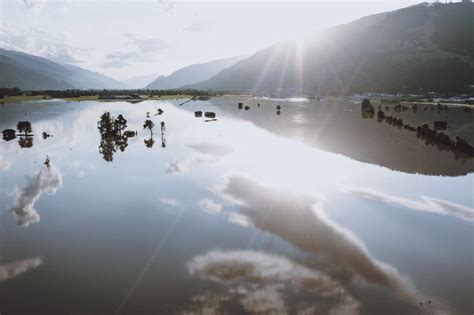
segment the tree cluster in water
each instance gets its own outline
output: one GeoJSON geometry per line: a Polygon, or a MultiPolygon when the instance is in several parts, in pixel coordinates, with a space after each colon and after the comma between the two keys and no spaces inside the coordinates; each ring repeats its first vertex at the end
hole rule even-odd
{"type": "Polygon", "coordinates": [[[33,145],[33,137],[32,133],[33,131],[32,127],[31,122],[27,121],[21,121],[17,123],[16,130],[12,129],[6,129],[2,131],[4,140],[9,141],[15,139],[18,135],[19,137],[18,143],[21,148],[31,148],[33,145]]]}
{"type": "MultiPolygon", "coordinates": [[[[467,140],[457,136],[453,140],[443,132],[438,132],[436,128],[446,129],[447,125],[446,121],[437,121],[434,123],[435,127],[434,129],[430,128],[428,124],[424,123],[415,127],[403,122],[402,118],[398,118],[385,114],[380,105],[377,114],[377,120],[379,123],[384,122],[400,129],[402,128],[411,132],[416,132],[418,138],[422,139],[425,144],[435,146],[441,151],[450,151],[454,153],[455,159],[459,159],[463,160],[474,157],[474,148],[469,144],[467,140]]],[[[361,116],[365,119],[372,119],[375,114],[375,108],[370,103],[369,99],[363,99],[361,106],[361,116]]],[[[402,111],[408,110],[409,107],[399,104],[394,107],[395,112],[399,113],[402,111]]],[[[438,104],[437,107],[438,113],[443,110],[447,111],[449,107],[438,104]]],[[[417,112],[417,104],[413,104],[412,107],[413,112],[417,112]]],[[[432,110],[434,110],[434,106],[432,106],[432,110]]],[[[389,110],[387,106],[385,110],[389,110]]]]}
{"type": "MultiPolygon", "coordinates": [[[[97,124],[101,139],[99,146],[99,152],[105,161],[109,162],[113,162],[114,153],[118,150],[124,152],[128,144],[128,138],[138,135],[135,131],[124,130],[127,128],[127,121],[121,114],[116,117],[112,116],[109,112],[105,112],[100,118],[97,124]]],[[[143,125],[143,129],[148,129],[150,132],[150,137],[144,140],[144,143],[147,148],[152,148],[155,142],[153,135],[153,130],[155,125],[151,119],[146,119],[143,125]]],[[[161,143],[162,147],[166,147],[165,130],[166,130],[165,123],[163,120],[160,124],[161,128],[161,143]]]]}
{"type": "Polygon", "coordinates": [[[121,114],[116,118],[109,113],[110,112],[105,112],[100,118],[97,124],[101,138],[99,148],[99,153],[102,155],[103,159],[109,162],[113,161],[113,155],[118,149],[123,152],[128,145],[128,137],[124,133],[125,129],[127,126],[127,121],[121,114]]]}

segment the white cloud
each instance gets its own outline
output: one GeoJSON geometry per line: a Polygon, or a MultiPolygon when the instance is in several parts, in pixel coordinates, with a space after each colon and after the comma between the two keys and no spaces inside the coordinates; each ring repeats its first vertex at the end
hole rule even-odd
{"type": "Polygon", "coordinates": [[[421,196],[421,200],[416,200],[389,194],[375,190],[366,188],[351,187],[346,189],[347,192],[354,194],[364,199],[380,201],[400,207],[407,208],[413,210],[447,215],[454,216],[465,221],[474,222],[474,209],[470,207],[448,201],[425,196],[421,196]]]}
{"type": "Polygon", "coordinates": [[[25,30],[18,29],[14,31],[11,30],[7,31],[3,28],[0,28],[0,46],[5,49],[15,50],[43,57],[54,61],[66,63],[78,63],[87,58],[89,50],[85,48],[81,48],[75,47],[68,43],[68,41],[65,36],[59,33],[54,33],[43,31],[37,28],[30,28],[25,30]]]}
{"type": "Polygon", "coordinates": [[[126,67],[138,62],[156,62],[162,52],[167,46],[165,42],[158,38],[137,38],[136,34],[125,33],[124,36],[127,40],[123,43],[124,49],[122,50],[118,50],[110,52],[106,55],[106,62],[100,66],[103,68],[121,68],[126,67]]]}

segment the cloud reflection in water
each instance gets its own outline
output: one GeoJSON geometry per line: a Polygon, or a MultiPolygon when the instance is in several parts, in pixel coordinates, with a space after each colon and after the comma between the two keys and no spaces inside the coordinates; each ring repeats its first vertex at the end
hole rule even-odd
{"type": "Polygon", "coordinates": [[[9,210],[16,216],[18,225],[21,226],[26,227],[33,223],[39,222],[40,217],[35,208],[35,204],[43,192],[51,195],[56,193],[56,192],[62,185],[62,175],[56,167],[52,163],[49,169],[45,166],[35,175],[29,179],[27,185],[22,188],[17,194],[15,199],[14,206],[9,210]]]}
{"type": "Polygon", "coordinates": [[[22,260],[18,260],[7,264],[0,265],[0,283],[16,277],[32,269],[39,267],[42,263],[42,259],[40,257],[31,258],[22,260]]]}
{"type": "Polygon", "coordinates": [[[369,285],[387,289],[395,296],[413,306],[422,295],[415,291],[407,279],[403,279],[393,267],[375,260],[371,257],[361,242],[350,233],[327,218],[322,210],[317,207],[319,201],[310,196],[295,194],[266,187],[244,177],[234,176],[229,178],[226,185],[220,191],[221,196],[227,200],[237,202],[242,212],[252,225],[261,230],[269,232],[282,238],[302,250],[313,254],[316,258],[312,266],[322,273],[326,274],[336,282],[341,284],[348,293],[353,287],[369,285]]]}
{"type": "MultiPolygon", "coordinates": [[[[327,307],[326,311],[340,311],[344,310],[344,314],[353,314],[358,313],[359,303],[343,287],[326,275],[293,262],[285,257],[249,250],[237,250],[233,251],[212,251],[204,255],[194,257],[188,264],[188,269],[191,275],[203,280],[207,280],[228,285],[228,290],[222,299],[233,299],[244,308],[246,312],[259,313],[282,314],[286,313],[287,308],[284,293],[295,294],[302,291],[315,297],[322,297],[330,302],[326,305],[319,305],[323,309],[327,307]]],[[[219,311],[219,304],[215,299],[201,298],[204,304],[211,302],[214,304],[214,310],[219,311]]],[[[302,308],[313,306],[304,304],[302,308]]]]}
{"type": "Polygon", "coordinates": [[[365,199],[379,201],[401,207],[407,208],[413,210],[453,216],[465,221],[474,222],[474,209],[470,207],[448,201],[430,197],[422,196],[421,200],[415,200],[403,197],[393,195],[372,189],[352,187],[347,189],[347,192],[351,193],[365,199]]]}

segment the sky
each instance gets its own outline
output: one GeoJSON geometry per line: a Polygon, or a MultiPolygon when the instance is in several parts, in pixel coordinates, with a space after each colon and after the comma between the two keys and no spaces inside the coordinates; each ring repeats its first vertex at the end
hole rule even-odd
{"type": "Polygon", "coordinates": [[[85,1],[61,0],[0,0],[0,47],[22,51],[61,62],[69,63],[108,75],[116,79],[126,81],[135,77],[166,75],[185,66],[227,57],[249,55],[280,41],[305,39],[326,28],[351,21],[367,15],[393,10],[422,2],[410,0],[399,1],[383,0],[362,2],[354,0],[338,1],[308,1],[302,2],[262,1],[258,2],[244,1],[179,1],[151,0],[138,1],[132,0],[93,0],[85,1]]]}

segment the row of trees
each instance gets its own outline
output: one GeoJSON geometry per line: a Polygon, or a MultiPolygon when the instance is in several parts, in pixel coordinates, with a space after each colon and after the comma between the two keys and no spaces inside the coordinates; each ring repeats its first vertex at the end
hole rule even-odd
{"type": "Polygon", "coordinates": [[[22,92],[18,87],[15,87],[11,88],[0,88],[0,99],[2,99],[6,97],[7,96],[17,96],[22,94],[22,92]]]}
{"type": "Polygon", "coordinates": [[[185,89],[152,90],[148,89],[104,89],[100,90],[94,89],[82,90],[78,89],[58,90],[45,90],[23,91],[15,87],[19,93],[19,94],[35,96],[42,95],[46,95],[55,98],[74,98],[84,96],[90,96],[109,97],[117,95],[143,95],[154,96],[177,95],[213,96],[217,96],[232,93],[232,91],[213,91],[207,90],[185,89]]]}

